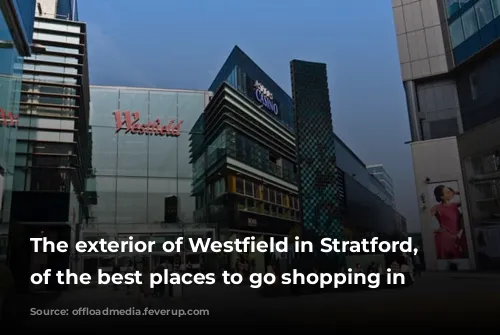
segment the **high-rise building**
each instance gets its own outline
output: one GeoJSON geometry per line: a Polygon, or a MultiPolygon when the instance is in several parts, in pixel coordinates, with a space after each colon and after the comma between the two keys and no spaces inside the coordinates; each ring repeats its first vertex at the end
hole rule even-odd
{"type": "Polygon", "coordinates": [[[395,205],[395,198],[393,186],[393,181],[391,177],[385,168],[382,164],[378,164],[374,165],[370,165],[366,167],[369,173],[377,179],[380,183],[382,187],[380,192],[385,193],[380,196],[384,199],[388,199],[386,201],[394,207],[395,205]]]}
{"type": "MultiPolygon", "coordinates": [[[[342,240],[344,236],[342,221],[343,213],[345,209],[345,194],[340,180],[336,162],[335,147],[326,64],[295,60],[291,61],[291,77],[294,106],[299,185],[299,200],[301,204],[301,216],[303,224],[303,233],[306,238],[313,241],[326,237],[342,240]]],[[[338,266],[343,265],[343,255],[337,255],[338,266]]]]}
{"type": "MultiPolygon", "coordinates": [[[[196,219],[202,222],[209,221],[217,227],[221,239],[231,239],[253,235],[258,239],[267,240],[272,236],[286,236],[300,221],[298,214],[299,207],[295,160],[295,138],[293,132],[293,110],[291,98],[256,64],[240,49],[240,48],[235,47],[220,70],[210,88],[214,94],[204,113],[192,130],[193,193],[196,197],[196,219]]],[[[272,260],[269,254],[241,255],[253,259],[257,271],[263,272],[272,260]]],[[[235,254],[231,259],[233,267],[236,260],[235,254]]]]}
{"type": "Polygon", "coordinates": [[[15,158],[18,119],[20,98],[23,57],[30,55],[32,47],[32,38],[34,22],[35,0],[5,0],[0,2],[0,262],[5,262],[7,258],[9,224],[11,219],[10,214],[15,158]]]}
{"type": "Polygon", "coordinates": [[[500,2],[496,0],[422,0],[412,1],[392,0],[401,67],[402,78],[406,93],[412,138],[411,144],[422,227],[422,236],[427,267],[431,269],[448,269],[450,261],[460,268],[467,269],[494,264],[500,260],[500,252],[491,245],[493,240],[500,235],[499,175],[500,167],[500,137],[496,135],[500,130],[500,113],[497,107],[500,100],[500,93],[497,89],[500,79],[497,74],[500,67],[500,2]],[[448,237],[441,231],[437,231],[435,227],[444,226],[443,216],[435,215],[445,192],[451,191],[455,194],[454,202],[460,200],[462,204],[458,217],[463,217],[450,228],[453,234],[461,236],[460,251],[447,248],[442,240],[448,237]]]}
{"type": "MultiPolygon", "coordinates": [[[[30,57],[25,58],[23,68],[20,113],[18,123],[13,190],[11,209],[11,266],[21,288],[28,288],[29,273],[43,266],[47,268],[62,269],[70,266],[70,262],[78,259],[72,254],[51,254],[46,256],[32,253],[29,238],[35,236],[46,236],[53,240],[71,243],[78,237],[81,225],[88,220],[90,199],[86,191],[86,180],[91,170],[91,134],[89,130],[89,96],[86,23],[71,20],[72,16],[68,15],[63,19],[55,18],[54,13],[42,11],[47,1],[38,1],[33,37],[34,48],[30,57]]],[[[57,283],[50,283],[50,288],[58,287],[57,283]]]]}

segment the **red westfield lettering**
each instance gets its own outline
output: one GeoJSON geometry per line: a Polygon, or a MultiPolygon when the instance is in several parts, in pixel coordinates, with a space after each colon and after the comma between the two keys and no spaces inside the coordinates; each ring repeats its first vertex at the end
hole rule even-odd
{"type": "Polygon", "coordinates": [[[6,112],[4,109],[0,108],[0,124],[5,127],[16,127],[18,123],[18,116],[15,115],[11,112],[6,112]]]}
{"type": "Polygon", "coordinates": [[[140,112],[133,112],[127,111],[123,112],[119,111],[115,111],[114,114],[116,125],[116,132],[118,132],[125,129],[125,133],[144,135],[150,135],[174,137],[180,136],[180,129],[183,121],[178,121],[176,125],[174,119],[170,120],[168,124],[162,126],[160,119],[142,124],[139,122],[140,118],[140,112]]]}

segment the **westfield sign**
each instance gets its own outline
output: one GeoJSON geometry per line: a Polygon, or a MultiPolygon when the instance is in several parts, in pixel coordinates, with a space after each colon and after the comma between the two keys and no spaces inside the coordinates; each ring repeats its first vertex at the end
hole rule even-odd
{"type": "Polygon", "coordinates": [[[113,112],[115,120],[117,133],[124,130],[125,134],[147,135],[151,135],[171,137],[180,137],[180,131],[183,121],[179,121],[175,125],[175,120],[171,119],[167,124],[162,124],[159,118],[154,121],[150,121],[146,123],[140,123],[140,112],[134,112],[126,111],[124,112],[118,111],[113,112]]]}
{"type": "Polygon", "coordinates": [[[4,126],[5,127],[16,127],[18,123],[18,117],[11,112],[6,112],[4,109],[0,108],[0,125],[4,126]]]}

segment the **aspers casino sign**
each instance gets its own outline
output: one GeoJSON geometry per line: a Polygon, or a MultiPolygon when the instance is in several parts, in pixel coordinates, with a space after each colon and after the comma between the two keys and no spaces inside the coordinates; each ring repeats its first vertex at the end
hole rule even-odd
{"type": "Polygon", "coordinates": [[[180,120],[176,123],[174,119],[169,120],[167,124],[162,124],[161,120],[159,119],[145,123],[140,123],[141,117],[140,112],[120,111],[113,112],[115,120],[116,128],[116,132],[124,131],[125,134],[146,135],[150,135],[170,137],[180,137],[180,131],[183,121],[180,120]]]}
{"type": "Polygon", "coordinates": [[[255,99],[266,109],[275,115],[279,115],[279,107],[277,103],[275,102],[273,98],[273,94],[262,85],[259,81],[255,81],[254,86],[254,91],[255,99]]]}

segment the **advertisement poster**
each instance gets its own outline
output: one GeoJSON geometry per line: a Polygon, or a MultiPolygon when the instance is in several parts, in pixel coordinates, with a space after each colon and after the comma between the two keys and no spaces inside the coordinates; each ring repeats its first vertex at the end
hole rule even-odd
{"type": "Polygon", "coordinates": [[[432,183],[428,185],[429,210],[432,218],[432,227],[434,235],[434,241],[437,259],[440,260],[452,260],[465,259],[469,258],[466,235],[464,227],[464,221],[461,206],[461,198],[459,192],[459,186],[457,181],[449,181],[447,182],[432,183]]]}

